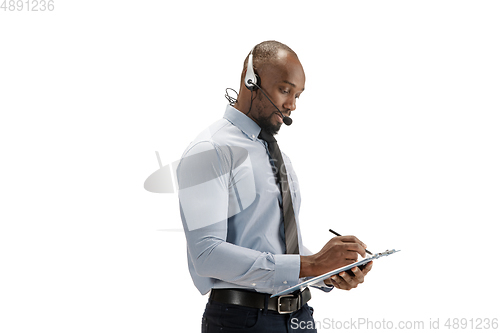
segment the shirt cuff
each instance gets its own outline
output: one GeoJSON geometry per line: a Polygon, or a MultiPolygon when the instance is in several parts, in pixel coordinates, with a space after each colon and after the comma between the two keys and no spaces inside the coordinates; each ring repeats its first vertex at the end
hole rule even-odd
{"type": "Polygon", "coordinates": [[[275,280],[274,289],[278,292],[293,286],[297,284],[299,280],[300,268],[300,255],[274,255],[275,259],[275,280]]]}

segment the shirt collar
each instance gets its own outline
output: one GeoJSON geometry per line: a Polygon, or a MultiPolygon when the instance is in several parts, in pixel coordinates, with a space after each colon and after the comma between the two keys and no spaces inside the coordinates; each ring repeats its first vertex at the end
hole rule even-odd
{"type": "Polygon", "coordinates": [[[250,118],[243,113],[232,106],[228,105],[225,112],[224,117],[243,132],[253,141],[257,140],[259,134],[261,130],[260,126],[259,126],[250,118]]]}

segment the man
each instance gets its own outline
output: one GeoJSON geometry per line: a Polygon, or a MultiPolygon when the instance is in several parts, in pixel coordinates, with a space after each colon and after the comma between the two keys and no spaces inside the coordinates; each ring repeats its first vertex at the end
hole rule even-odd
{"type": "MultiPolygon", "coordinates": [[[[313,322],[312,309],[306,303],[311,297],[308,289],[280,298],[269,296],[299,283],[302,278],[316,276],[357,261],[358,254],[365,256],[365,245],[354,236],[333,237],[318,253],[313,254],[302,245],[299,222],[300,194],[295,173],[288,157],[281,153],[274,137],[296,106],[296,101],[305,89],[305,74],[296,53],[285,45],[275,41],[266,41],[255,46],[245,61],[238,98],[234,104],[227,107],[224,117],[202,132],[187,148],[177,168],[181,216],[187,240],[188,263],[193,282],[202,294],[211,293],[202,322],[202,332],[291,332],[301,322],[313,322]]],[[[365,269],[353,269],[352,274],[340,273],[315,286],[329,292],[333,287],[348,290],[360,284],[372,266],[371,262],[365,269]]],[[[317,332],[309,327],[305,332],[317,332]]]]}

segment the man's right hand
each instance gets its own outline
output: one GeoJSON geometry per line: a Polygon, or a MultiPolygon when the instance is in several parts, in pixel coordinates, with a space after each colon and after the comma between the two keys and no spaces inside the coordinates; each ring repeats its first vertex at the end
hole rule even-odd
{"type": "Polygon", "coordinates": [[[339,236],[333,238],[316,254],[309,256],[301,256],[300,277],[317,276],[352,263],[356,262],[359,253],[362,257],[366,256],[365,250],[367,246],[356,237],[354,236],[339,236]]]}

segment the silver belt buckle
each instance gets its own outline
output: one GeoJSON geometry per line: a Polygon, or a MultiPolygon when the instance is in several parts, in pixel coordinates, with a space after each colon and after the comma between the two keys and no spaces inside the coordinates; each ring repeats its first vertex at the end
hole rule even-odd
{"type": "Polygon", "coordinates": [[[286,295],[283,295],[278,297],[278,309],[277,309],[279,314],[289,314],[295,312],[292,310],[291,312],[290,310],[286,311],[282,311],[281,308],[281,299],[284,298],[294,298],[297,296],[290,294],[286,295]]]}

